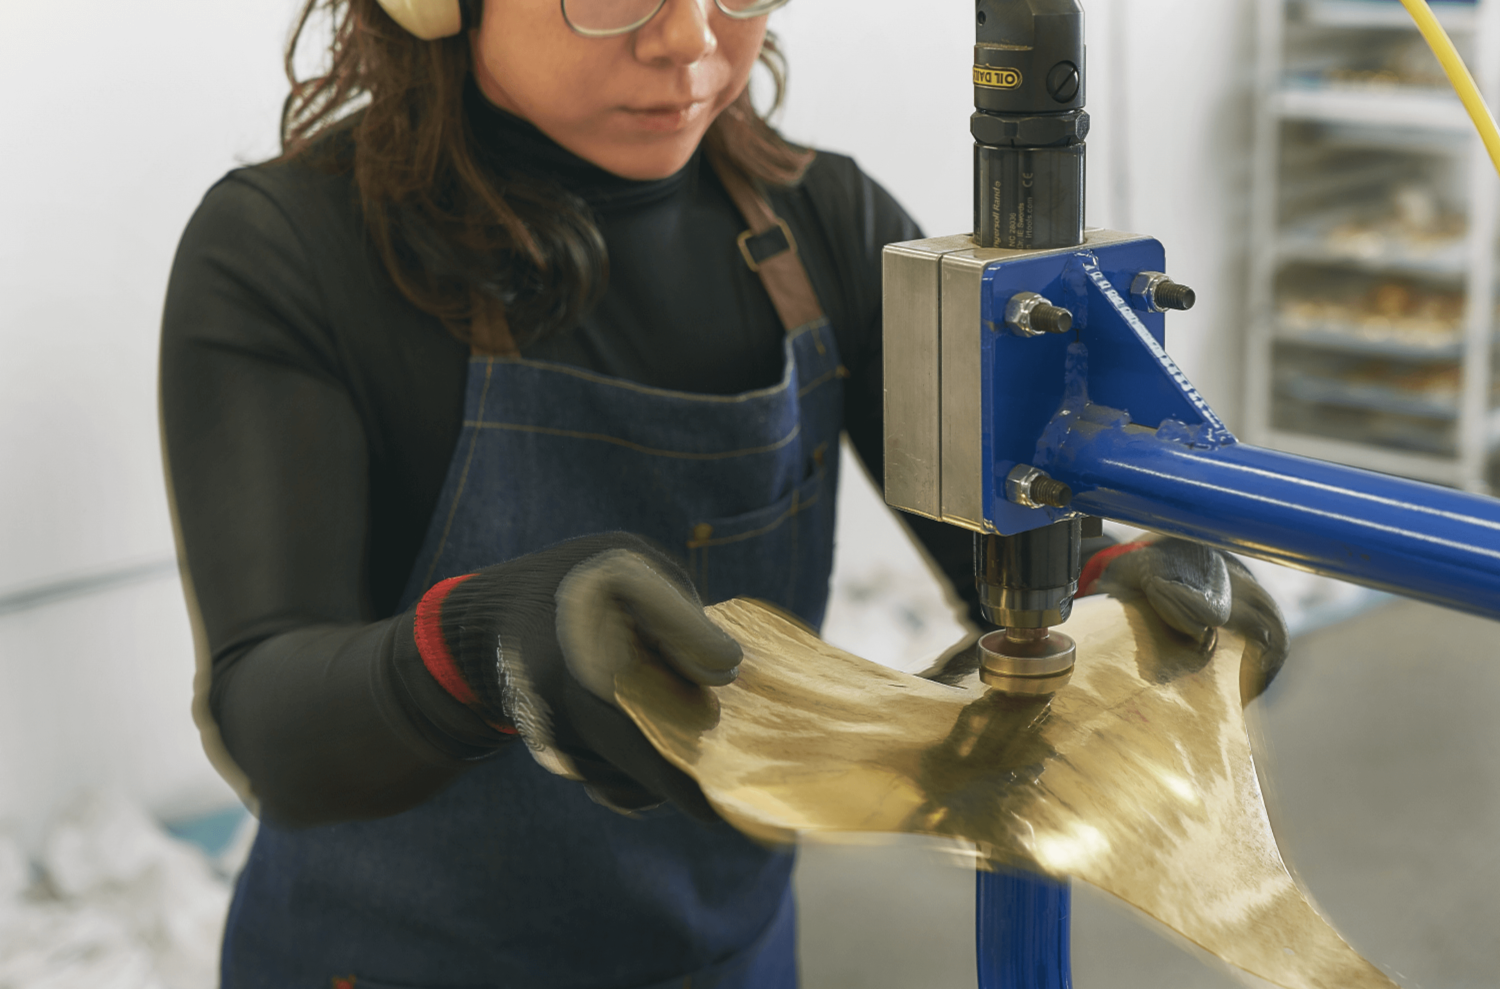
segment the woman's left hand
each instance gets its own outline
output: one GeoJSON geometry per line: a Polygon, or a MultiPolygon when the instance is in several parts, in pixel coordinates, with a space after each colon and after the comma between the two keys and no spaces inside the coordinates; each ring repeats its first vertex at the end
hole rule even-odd
{"type": "MultiPolygon", "coordinates": [[[[1241,694],[1243,704],[1262,694],[1288,658],[1289,633],[1282,614],[1271,595],[1235,557],[1183,539],[1165,538],[1107,547],[1094,555],[1086,564],[1080,582],[1080,596],[1100,592],[1124,600],[1144,598],[1160,618],[1172,628],[1196,640],[1205,640],[1216,628],[1227,627],[1244,636],[1255,648],[1248,651],[1241,667],[1241,694]]],[[[977,634],[951,648],[922,677],[953,685],[978,669],[977,634]]]]}
{"type": "Polygon", "coordinates": [[[1181,633],[1202,641],[1219,627],[1230,627],[1252,642],[1257,659],[1244,663],[1241,678],[1242,700],[1247,703],[1265,690],[1287,659],[1290,633],[1275,601],[1243,564],[1228,554],[1188,540],[1169,538],[1124,544],[1100,551],[1085,567],[1079,594],[1101,592],[1126,600],[1143,596],[1162,620],[1181,633]]]}

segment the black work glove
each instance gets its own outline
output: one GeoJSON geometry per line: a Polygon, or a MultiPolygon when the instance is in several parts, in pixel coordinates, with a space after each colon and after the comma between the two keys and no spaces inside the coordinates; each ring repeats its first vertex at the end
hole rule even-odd
{"type": "Polygon", "coordinates": [[[1123,601],[1144,596],[1165,624],[1196,640],[1205,641],[1218,627],[1230,627],[1252,643],[1241,669],[1242,701],[1246,703],[1264,691],[1284,663],[1289,650],[1289,632],[1277,604],[1246,568],[1234,557],[1209,547],[1183,539],[1170,537],[1139,544],[1110,560],[1093,586],[1080,588],[1085,594],[1097,589],[1123,601]]]}
{"type": "Polygon", "coordinates": [[[623,532],[577,538],[479,572],[453,587],[441,602],[441,634],[471,696],[456,694],[492,724],[514,726],[543,767],[584,782],[595,799],[615,810],[636,811],[669,800],[700,821],[718,820],[695,781],[661,757],[626,714],[614,705],[614,674],[640,662],[659,662],[696,685],[723,686],[735,678],[742,655],[740,645],[708,619],[690,579],[678,564],[646,540],[623,532]]]}
{"type": "MultiPolygon", "coordinates": [[[[1241,665],[1241,701],[1246,704],[1264,691],[1285,662],[1289,648],[1289,633],[1279,607],[1243,564],[1232,556],[1188,540],[1167,538],[1105,549],[1102,574],[1092,577],[1086,565],[1082,595],[1100,591],[1126,601],[1144,596],[1158,616],[1171,627],[1199,642],[1206,641],[1215,629],[1228,626],[1252,643],[1241,665]]],[[[955,684],[979,668],[978,635],[967,637],[943,654],[922,676],[942,683],[955,684]]]]}

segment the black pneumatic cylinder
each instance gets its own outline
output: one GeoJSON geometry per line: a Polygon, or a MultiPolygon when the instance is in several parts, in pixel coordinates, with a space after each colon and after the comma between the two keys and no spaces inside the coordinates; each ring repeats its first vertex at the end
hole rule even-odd
{"type": "Polygon", "coordinates": [[[1083,240],[1085,145],[1090,120],[1086,112],[1083,13],[1077,0],[977,0],[974,87],[976,111],[970,121],[975,144],[974,231],[978,246],[1017,249],[1045,249],[1078,245],[1083,240]]]}
{"type": "Polygon", "coordinates": [[[1082,243],[1084,150],[1082,144],[1057,148],[1009,148],[976,144],[974,165],[976,178],[975,227],[978,246],[1025,250],[1073,246],[1082,243]]]}

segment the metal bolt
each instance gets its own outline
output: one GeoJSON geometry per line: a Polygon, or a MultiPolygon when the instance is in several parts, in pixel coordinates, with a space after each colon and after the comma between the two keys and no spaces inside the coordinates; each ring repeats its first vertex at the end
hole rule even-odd
{"type": "Polygon", "coordinates": [[[1196,301],[1195,291],[1186,286],[1169,280],[1156,287],[1156,304],[1163,310],[1185,311],[1191,309],[1196,301]]]}
{"type": "Polygon", "coordinates": [[[1073,495],[1070,487],[1064,483],[1048,477],[1044,476],[1034,480],[1030,497],[1040,505],[1058,508],[1065,508],[1070,504],[1073,495]]]}
{"type": "Polygon", "coordinates": [[[1050,477],[1038,469],[1028,465],[1018,465],[1008,474],[1006,482],[1006,494],[1009,501],[1030,508],[1052,507],[1065,509],[1072,501],[1073,493],[1068,485],[1050,477]]]}
{"type": "Polygon", "coordinates": [[[1014,334],[1023,337],[1032,337],[1050,333],[1068,333],[1072,328],[1072,313],[1066,309],[1054,306],[1046,298],[1035,292],[1021,292],[1013,296],[1007,305],[1005,317],[1006,323],[1014,334]]]}
{"type": "Polygon", "coordinates": [[[1144,271],[1137,274],[1132,285],[1132,296],[1137,308],[1153,313],[1165,312],[1169,310],[1184,311],[1192,308],[1196,301],[1196,293],[1190,288],[1175,282],[1163,272],[1144,271]]]}

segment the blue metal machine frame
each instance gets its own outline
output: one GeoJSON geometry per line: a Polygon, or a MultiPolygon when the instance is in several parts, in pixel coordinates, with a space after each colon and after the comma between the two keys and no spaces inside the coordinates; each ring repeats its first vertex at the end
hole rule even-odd
{"type": "MultiPolygon", "coordinates": [[[[1164,249],[1155,239],[1144,238],[999,260],[986,265],[982,280],[982,377],[984,529],[1011,536],[1083,512],[1500,619],[1500,500],[1267,450],[1238,442],[1166,353],[1164,318],[1134,306],[1129,291],[1138,272],[1166,270],[1164,249]],[[1020,291],[1036,292],[1073,314],[1072,333],[1024,338],[1008,331],[1004,316],[1010,298],[1020,291]],[[1007,501],[1005,478],[1021,463],[1039,468],[1074,489],[1069,509],[1027,508],[1007,501]]],[[[977,874],[976,913],[980,989],[1069,989],[1069,885],[1036,875],[982,871],[977,874]]]]}
{"type": "Polygon", "coordinates": [[[1128,293],[1137,272],[1165,270],[1164,250],[1155,239],[1143,238],[1086,249],[996,261],[983,272],[982,351],[986,526],[1005,535],[1023,532],[1081,512],[1200,541],[1232,551],[1500,619],[1500,500],[1259,448],[1237,441],[1165,352],[1164,316],[1135,309],[1128,293]],[[1020,291],[1036,291],[1073,314],[1073,333],[1025,338],[1007,332],[1003,314],[1010,298],[1020,291]],[[1006,501],[1005,476],[1018,464],[1029,464],[1072,486],[1075,500],[1067,510],[1026,508],[1006,501]]]}

